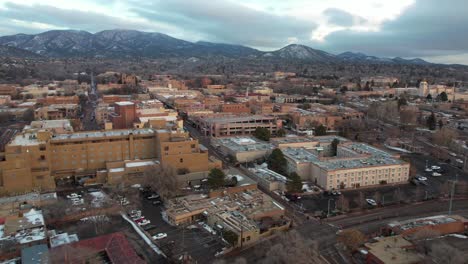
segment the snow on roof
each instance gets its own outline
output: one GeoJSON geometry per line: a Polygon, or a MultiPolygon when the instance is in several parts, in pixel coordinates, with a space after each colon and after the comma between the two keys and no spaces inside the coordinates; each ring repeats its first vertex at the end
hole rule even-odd
{"type": "Polygon", "coordinates": [[[23,215],[26,220],[32,224],[37,225],[44,225],[44,218],[41,210],[36,210],[33,208],[28,212],[24,213],[23,215]]]}
{"type": "Polygon", "coordinates": [[[114,103],[121,106],[134,105],[134,103],[129,101],[123,101],[119,102],[114,103]]]}
{"type": "Polygon", "coordinates": [[[138,167],[147,166],[151,166],[157,164],[153,161],[142,161],[140,162],[130,162],[125,164],[126,167],[138,167]]]}
{"type": "Polygon", "coordinates": [[[126,170],[123,168],[111,168],[113,169],[109,169],[109,172],[113,173],[114,172],[122,172],[126,170]]]}

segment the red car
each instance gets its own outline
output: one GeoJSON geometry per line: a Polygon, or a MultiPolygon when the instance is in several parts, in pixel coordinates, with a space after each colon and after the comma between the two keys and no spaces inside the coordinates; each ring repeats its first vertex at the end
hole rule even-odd
{"type": "Polygon", "coordinates": [[[142,222],[142,221],[146,219],[143,217],[141,217],[134,220],[136,223],[142,222]]]}

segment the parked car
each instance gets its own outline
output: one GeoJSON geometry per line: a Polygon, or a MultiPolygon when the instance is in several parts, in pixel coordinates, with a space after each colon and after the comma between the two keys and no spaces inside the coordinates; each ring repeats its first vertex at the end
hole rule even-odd
{"type": "Polygon", "coordinates": [[[66,196],[68,199],[78,198],[81,198],[82,196],[76,193],[72,193],[66,196]]]}
{"type": "Polygon", "coordinates": [[[443,175],[437,172],[433,172],[432,175],[434,177],[439,177],[443,175]]]}
{"type": "Polygon", "coordinates": [[[147,197],[148,200],[159,199],[160,197],[160,195],[158,194],[154,193],[147,197]]]}
{"type": "Polygon", "coordinates": [[[153,201],[152,204],[155,205],[159,205],[163,203],[159,200],[155,200],[157,201],[153,201]]]}
{"type": "Polygon", "coordinates": [[[157,240],[162,239],[167,237],[167,234],[165,233],[159,233],[157,234],[152,237],[154,239],[152,240],[157,240]]]}
{"type": "Polygon", "coordinates": [[[137,223],[139,226],[144,226],[149,224],[152,222],[149,220],[145,219],[137,223]]]}
{"type": "Polygon", "coordinates": [[[142,226],[142,228],[146,231],[156,228],[156,226],[152,224],[150,224],[142,226]]]}
{"type": "Polygon", "coordinates": [[[417,186],[420,185],[420,181],[416,178],[414,178],[410,180],[411,183],[417,186]]]}
{"type": "Polygon", "coordinates": [[[140,222],[146,219],[144,218],[146,217],[142,216],[140,217],[132,220],[135,220],[133,221],[139,223],[140,222]]]}
{"type": "Polygon", "coordinates": [[[373,206],[377,206],[377,204],[375,200],[371,199],[366,199],[366,201],[369,205],[373,206]]]}
{"type": "Polygon", "coordinates": [[[426,181],[427,179],[427,177],[421,176],[417,176],[416,179],[420,181],[426,181]]]}
{"type": "Polygon", "coordinates": [[[427,168],[426,167],[425,172],[432,172],[432,169],[431,168],[427,168]]]}
{"type": "Polygon", "coordinates": [[[441,169],[441,167],[436,165],[434,165],[432,166],[431,167],[432,170],[437,170],[441,169]]]}

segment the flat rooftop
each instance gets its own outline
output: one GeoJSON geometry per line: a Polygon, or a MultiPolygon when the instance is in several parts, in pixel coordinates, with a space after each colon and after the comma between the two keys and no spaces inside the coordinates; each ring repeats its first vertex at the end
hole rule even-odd
{"type": "Polygon", "coordinates": [[[63,134],[55,135],[51,140],[51,141],[55,141],[71,139],[78,139],[106,137],[123,136],[127,136],[131,134],[138,135],[149,135],[154,134],[154,130],[150,128],[146,128],[142,129],[127,129],[117,130],[97,131],[81,132],[69,134],[63,134]]]}
{"type": "Polygon", "coordinates": [[[451,223],[463,221],[464,222],[468,222],[468,220],[460,216],[456,215],[436,215],[438,216],[425,217],[423,218],[411,219],[403,221],[395,221],[388,224],[389,227],[395,228],[399,228],[399,229],[404,231],[405,230],[422,227],[425,226],[434,226],[438,225],[451,223]]]}
{"type": "Polygon", "coordinates": [[[273,145],[269,143],[259,140],[253,137],[233,137],[231,138],[223,138],[213,139],[214,143],[217,144],[221,145],[235,152],[244,152],[262,150],[269,150],[273,149],[273,145]]]}
{"type": "Polygon", "coordinates": [[[247,115],[245,116],[234,116],[214,117],[204,117],[203,119],[208,122],[215,123],[213,122],[224,123],[229,123],[244,122],[248,121],[265,120],[273,120],[277,118],[272,116],[254,115],[247,115]]]}
{"type": "Polygon", "coordinates": [[[349,140],[345,138],[338,136],[331,135],[327,136],[319,136],[315,137],[299,136],[290,136],[279,138],[274,138],[270,139],[271,142],[278,145],[280,144],[297,143],[315,142],[324,143],[331,143],[334,139],[338,139],[340,143],[349,142],[349,140]]]}
{"type": "Polygon", "coordinates": [[[362,168],[376,166],[401,165],[405,163],[403,160],[393,157],[390,153],[363,143],[352,143],[350,144],[338,145],[342,150],[349,153],[354,154],[354,156],[348,157],[327,157],[319,158],[317,152],[311,149],[299,148],[286,148],[282,150],[284,154],[291,159],[299,163],[310,162],[326,170],[332,170],[349,169],[362,168]]]}

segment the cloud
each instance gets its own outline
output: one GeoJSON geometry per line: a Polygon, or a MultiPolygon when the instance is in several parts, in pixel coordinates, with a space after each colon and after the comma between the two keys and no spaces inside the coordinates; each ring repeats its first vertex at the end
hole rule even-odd
{"type": "Polygon", "coordinates": [[[327,17],[328,17],[328,22],[335,25],[342,26],[347,26],[349,27],[354,25],[355,23],[355,19],[353,15],[345,11],[338,9],[334,8],[330,8],[326,10],[322,13],[327,17]]]}
{"type": "Polygon", "coordinates": [[[464,34],[468,19],[466,12],[466,0],[451,0],[444,4],[437,0],[394,0],[390,1],[370,0],[301,0],[279,1],[253,0],[112,0],[82,0],[78,4],[72,1],[54,0],[0,0],[0,35],[20,33],[36,33],[51,29],[78,29],[93,32],[109,29],[132,29],[165,33],[175,37],[191,41],[201,40],[245,45],[265,50],[277,49],[290,43],[305,44],[331,52],[356,51],[379,56],[421,57],[438,61],[445,60],[459,62],[468,55],[468,34],[464,34]]]}
{"type": "Polygon", "coordinates": [[[288,43],[288,38],[292,35],[300,41],[307,41],[312,31],[316,28],[316,24],[290,16],[284,15],[278,15],[263,11],[250,8],[232,1],[220,1],[192,0],[189,5],[185,0],[175,0],[165,1],[153,1],[149,3],[139,5],[131,11],[149,20],[156,20],[177,25],[185,31],[197,32],[209,40],[214,41],[242,44],[262,48],[276,48],[288,43]]]}
{"type": "Polygon", "coordinates": [[[448,4],[441,5],[440,1],[436,0],[418,0],[415,4],[410,7],[398,18],[384,23],[378,31],[374,32],[360,32],[349,30],[343,30],[332,33],[326,37],[325,43],[309,43],[336,52],[340,52],[349,50],[354,51],[359,51],[375,55],[383,56],[422,57],[430,59],[432,57],[439,62],[441,58],[449,58],[456,54],[464,54],[468,53],[468,35],[463,33],[468,22],[468,16],[466,16],[466,1],[462,0],[453,0],[448,4]]]}

